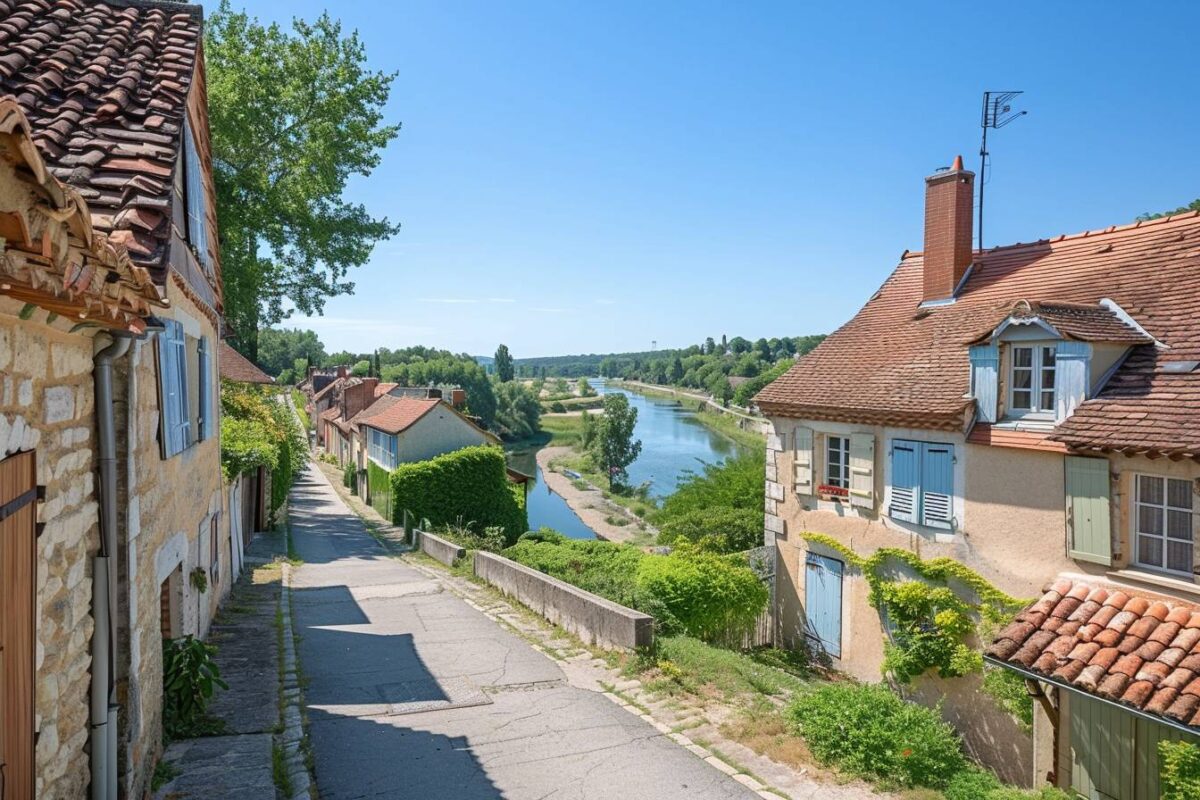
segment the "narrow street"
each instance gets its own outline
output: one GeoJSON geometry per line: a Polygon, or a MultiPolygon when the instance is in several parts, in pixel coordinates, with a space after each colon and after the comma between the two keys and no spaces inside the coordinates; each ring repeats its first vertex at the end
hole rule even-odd
{"type": "Polygon", "coordinates": [[[309,466],[292,492],[291,523],[296,554],[305,563],[294,572],[292,599],[318,787],[323,798],[417,798],[539,800],[550,798],[597,800],[756,798],[760,796],[667,738],[663,733],[609,701],[599,692],[573,684],[557,663],[447,590],[440,580],[386,555],[315,467],[309,466]]]}

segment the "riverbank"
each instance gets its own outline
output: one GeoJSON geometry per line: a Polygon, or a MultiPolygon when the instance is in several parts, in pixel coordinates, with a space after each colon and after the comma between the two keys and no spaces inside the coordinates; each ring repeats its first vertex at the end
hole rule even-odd
{"type": "Polygon", "coordinates": [[[537,452],[536,459],[547,488],[562,498],[573,512],[603,540],[624,543],[639,543],[653,537],[654,532],[641,529],[633,516],[616,504],[604,498],[602,492],[589,484],[587,489],[579,488],[575,481],[563,474],[552,469],[551,462],[556,458],[573,456],[575,452],[571,446],[547,446],[537,452]],[[617,525],[610,522],[611,518],[630,520],[629,525],[617,525]]]}
{"type": "Polygon", "coordinates": [[[613,380],[611,386],[652,398],[673,399],[695,403],[696,421],[708,428],[727,437],[741,446],[751,448],[764,446],[768,423],[765,419],[747,414],[733,408],[725,408],[707,396],[671,387],[649,384],[636,381],[625,381],[613,380]]]}

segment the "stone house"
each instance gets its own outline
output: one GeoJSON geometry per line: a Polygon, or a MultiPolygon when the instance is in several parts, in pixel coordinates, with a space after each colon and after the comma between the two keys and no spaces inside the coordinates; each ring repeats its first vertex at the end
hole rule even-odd
{"type": "Polygon", "coordinates": [[[5,539],[0,559],[20,576],[2,585],[3,691],[4,726],[5,798],[71,798],[143,796],[161,747],[162,638],[205,633],[232,580],[229,531],[220,467],[218,381],[221,291],[202,54],[202,10],[197,6],[154,1],[11,0],[0,23],[0,88],[4,165],[0,167],[0,271],[0,430],[16,483],[5,485],[21,501],[29,464],[40,500],[32,539],[25,505],[2,524],[21,529],[5,539]]]}
{"type": "MultiPolygon", "coordinates": [[[[1200,656],[1177,624],[1200,599],[1197,583],[1200,457],[1200,215],[1193,213],[982,251],[972,248],[973,175],[958,161],[926,179],[924,252],[908,252],[857,315],[755,398],[772,425],[767,454],[766,536],[777,549],[776,608],[782,641],[812,647],[838,668],[863,680],[878,681],[891,630],[869,599],[870,586],[847,552],[866,558],[883,547],[958,561],[1010,596],[1039,599],[985,654],[995,667],[1018,669],[1037,699],[1032,738],[978,691],[978,674],[947,681],[926,675],[903,690],[917,701],[943,701],[943,713],[960,730],[971,753],[1017,784],[1049,782],[1095,797],[1150,797],[1157,780],[1156,740],[1200,734],[1198,672],[1176,672],[1183,655],[1196,655],[1181,667],[1200,671],[1200,656]],[[1092,649],[1086,619],[1106,601],[1116,609],[1098,618],[1117,625],[1113,641],[1092,649]],[[1147,672],[1157,653],[1129,659],[1155,625],[1169,656],[1147,672]],[[1093,678],[1112,668],[1125,675],[1107,684],[1075,680],[1085,666],[1093,678]],[[1122,734],[1102,741],[1088,733],[1095,725],[1118,725],[1122,734]],[[1171,705],[1189,685],[1196,701],[1171,705]],[[1149,613],[1152,619],[1134,631],[1131,623],[1149,613]],[[1123,764],[1120,776],[1106,767],[1116,760],[1123,764]],[[1157,691],[1163,669],[1173,677],[1157,691]]],[[[891,566],[900,579],[916,579],[899,564],[891,566]]]]}

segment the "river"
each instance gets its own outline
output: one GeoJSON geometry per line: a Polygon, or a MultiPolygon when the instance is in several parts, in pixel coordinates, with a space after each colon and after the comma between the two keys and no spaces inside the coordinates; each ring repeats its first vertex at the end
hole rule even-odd
{"type": "MultiPolygon", "coordinates": [[[[695,419],[695,412],[685,409],[675,400],[649,397],[622,389],[609,387],[603,379],[590,379],[590,383],[601,394],[616,392],[626,395],[638,413],[634,437],[643,441],[639,458],[628,467],[631,486],[647,484],[651,498],[660,499],[674,492],[680,478],[691,471],[699,471],[705,463],[718,463],[739,452],[742,448],[730,439],[706,427],[695,419]]],[[[536,477],[528,489],[527,508],[530,528],[551,527],[572,538],[594,538],[595,534],[570,508],[563,498],[549,490],[536,463],[536,450],[510,452],[510,463],[516,469],[536,477]]]]}

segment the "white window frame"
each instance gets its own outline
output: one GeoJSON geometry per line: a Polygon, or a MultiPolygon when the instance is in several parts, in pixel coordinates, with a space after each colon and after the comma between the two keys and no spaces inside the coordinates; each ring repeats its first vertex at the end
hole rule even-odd
{"type": "Polygon", "coordinates": [[[1056,398],[1058,381],[1056,359],[1058,342],[1054,341],[1022,341],[1009,344],[1009,360],[1007,372],[1007,416],[1014,417],[1054,419],[1056,411],[1056,398]],[[1017,371],[1029,369],[1030,374],[1030,387],[1017,390],[1015,378],[1017,371]],[[1017,408],[1014,399],[1017,391],[1030,391],[1030,408],[1017,408]],[[1017,367],[1017,350],[1031,350],[1031,363],[1029,367],[1017,367]],[[1043,380],[1047,371],[1053,374],[1052,385],[1048,388],[1043,386],[1043,380]],[[1049,404],[1045,406],[1043,394],[1047,391],[1052,392],[1049,404]],[[1046,349],[1053,350],[1050,359],[1046,364],[1046,349]]]}
{"type": "Polygon", "coordinates": [[[1133,563],[1139,567],[1194,580],[1195,548],[1195,499],[1191,479],[1148,473],[1133,473],[1133,500],[1130,517],[1133,563]],[[1171,512],[1186,514],[1190,536],[1188,541],[1191,551],[1187,571],[1167,567],[1167,546],[1169,542],[1181,543],[1186,540],[1169,536],[1171,512]],[[1141,513],[1142,508],[1159,510],[1161,514],[1161,534],[1141,532],[1141,513]],[[1140,546],[1142,538],[1157,539],[1161,548],[1161,558],[1158,564],[1142,562],[1140,546]],[[1142,499],[1142,479],[1162,481],[1162,503],[1152,503],[1142,499]],[[1170,505],[1170,485],[1172,481],[1186,484],[1188,497],[1191,504],[1188,508],[1170,505]]]}
{"type": "Polygon", "coordinates": [[[850,485],[850,446],[851,440],[849,435],[844,436],[833,434],[826,434],[825,459],[825,485],[834,486],[849,491],[850,485]],[[835,465],[830,455],[836,450],[838,454],[840,463],[835,465]],[[839,475],[832,474],[836,465],[839,475]],[[839,445],[835,448],[835,441],[839,445]]]}

